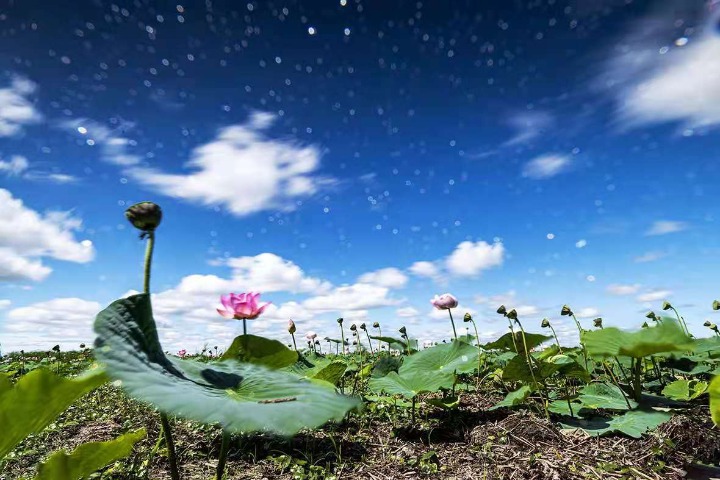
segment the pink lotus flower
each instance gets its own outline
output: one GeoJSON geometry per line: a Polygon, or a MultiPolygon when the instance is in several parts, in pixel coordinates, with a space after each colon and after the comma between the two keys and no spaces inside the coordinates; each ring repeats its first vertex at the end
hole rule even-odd
{"type": "Polygon", "coordinates": [[[185,356],[186,356],[187,352],[185,349],[181,349],[183,350],[179,350],[177,354],[179,356],[182,358],[185,356]]]}
{"type": "Polygon", "coordinates": [[[458,301],[452,294],[447,293],[442,295],[437,295],[431,300],[431,304],[436,308],[440,310],[447,310],[458,307],[458,301]]]}
{"type": "Polygon", "coordinates": [[[314,332],[310,331],[311,332],[307,332],[306,337],[308,340],[313,341],[314,341],[317,336],[318,335],[314,332]]]}
{"type": "Polygon", "coordinates": [[[265,309],[271,303],[270,301],[259,306],[257,300],[261,293],[254,292],[237,294],[233,293],[225,295],[221,295],[221,303],[225,309],[217,309],[218,313],[225,318],[232,318],[240,320],[255,319],[262,314],[265,309]]]}

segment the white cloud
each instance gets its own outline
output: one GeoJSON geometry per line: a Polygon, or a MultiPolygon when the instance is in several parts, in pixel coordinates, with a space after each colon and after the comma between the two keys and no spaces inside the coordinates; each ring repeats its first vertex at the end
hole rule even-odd
{"type": "Polygon", "coordinates": [[[420,261],[412,264],[408,271],[417,276],[422,277],[436,279],[440,274],[440,270],[436,264],[432,262],[424,261],[420,261]]]}
{"type": "Polygon", "coordinates": [[[639,263],[643,263],[652,262],[658,260],[667,256],[668,255],[666,252],[656,251],[650,251],[652,252],[647,252],[639,256],[634,258],[634,262],[639,263]]]}
{"type": "Polygon", "coordinates": [[[403,307],[396,310],[396,315],[401,318],[413,318],[419,316],[420,312],[416,309],[408,306],[409,307],[403,307]]]}
{"type": "Polygon", "coordinates": [[[583,308],[576,312],[574,312],[577,318],[595,318],[599,316],[600,315],[600,311],[596,308],[590,307],[585,307],[587,308],[583,308]]]}
{"type": "Polygon", "coordinates": [[[74,232],[81,229],[83,223],[78,219],[70,216],[69,212],[48,212],[43,215],[26,207],[21,200],[14,198],[9,191],[0,188],[0,280],[42,280],[52,272],[51,268],[42,264],[41,258],[46,257],[78,263],[85,263],[94,259],[94,250],[92,242],[88,240],[78,241],[74,238],[74,232]]]}
{"type": "Polygon", "coordinates": [[[535,179],[543,179],[555,176],[567,170],[570,165],[571,161],[570,157],[566,155],[554,154],[548,154],[537,157],[525,164],[523,171],[523,176],[535,179]]]}
{"type": "Polygon", "coordinates": [[[33,82],[21,77],[17,76],[12,79],[10,86],[0,89],[0,137],[5,137],[15,135],[21,132],[23,127],[26,125],[37,123],[42,119],[42,115],[37,111],[34,105],[27,97],[33,94],[36,90],[36,86],[33,82]]]}
{"type": "Polygon", "coordinates": [[[491,245],[483,241],[474,242],[466,241],[459,244],[451,255],[446,259],[446,266],[450,273],[459,276],[474,276],[479,274],[483,271],[503,264],[504,250],[503,243],[497,242],[491,245]]]}
{"type": "Polygon", "coordinates": [[[12,301],[8,299],[0,299],[0,310],[3,310],[9,308],[12,303],[12,301]]]}
{"type": "Polygon", "coordinates": [[[687,229],[688,227],[687,223],[683,222],[662,220],[654,222],[648,231],[646,231],[645,235],[650,236],[655,236],[662,235],[679,232],[687,229]]]}
{"type": "Polygon", "coordinates": [[[637,301],[642,302],[656,302],[662,300],[666,300],[671,294],[672,296],[672,291],[666,290],[654,290],[642,294],[637,297],[637,301]]]}
{"type": "Polygon", "coordinates": [[[10,176],[18,176],[25,172],[29,166],[29,163],[25,157],[18,155],[14,155],[8,160],[4,160],[0,159],[0,173],[4,173],[10,176]]]}
{"type": "Polygon", "coordinates": [[[358,282],[378,285],[384,287],[395,289],[401,288],[405,286],[409,278],[397,268],[385,268],[373,272],[369,272],[362,275],[358,278],[358,282]]]}
{"type": "Polygon", "coordinates": [[[516,132],[514,136],[502,144],[503,147],[511,147],[529,142],[548,132],[554,126],[554,120],[553,116],[546,112],[525,112],[511,116],[508,123],[516,132]]]}
{"type": "Polygon", "coordinates": [[[330,283],[317,278],[307,276],[299,266],[290,261],[271,253],[263,253],[253,257],[238,257],[227,259],[226,264],[232,268],[234,283],[241,283],[244,288],[259,291],[273,291],[306,292],[315,293],[328,291],[331,287],[330,283]]]}
{"type": "Polygon", "coordinates": [[[78,298],[59,298],[51,300],[40,302],[10,310],[6,315],[6,319],[3,325],[3,338],[9,340],[5,348],[30,350],[35,349],[46,349],[55,344],[60,344],[62,349],[77,349],[81,342],[91,346],[95,337],[92,328],[95,317],[102,307],[99,303],[78,298]]]}
{"type": "Polygon", "coordinates": [[[318,312],[326,312],[346,310],[364,310],[396,305],[398,301],[388,297],[389,291],[388,287],[359,283],[352,285],[348,285],[337,287],[327,294],[309,298],[303,302],[303,306],[310,310],[318,312]]]}
{"type": "Polygon", "coordinates": [[[80,180],[72,175],[67,174],[38,171],[33,170],[28,172],[23,175],[23,178],[32,181],[47,182],[57,184],[67,184],[76,183],[80,180]]]}
{"type": "Polygon", "coordinates": [[[303,146],[291,140],[280,140],[267,138],[263,133],[271,124],[275,117],[266,113],[254,113],[246,124],[239,124],[223,128],[214,140],[195,149],[186,167],[191,171],[187,173],[167,173],[156,168],[136,166],[130,167],[125,171],[141,184],[155,189],[162,194],[207,205],[223,206],[232,214],[242,216],[269,209],[293,210],[297,200],[315,194],[323,185],[333,182],[316,174],[320,164],[320,150],[314,146],[303,146]]]}
{"type": "Polygon", "coordinates": [[[620,296],[633,295],[637,293],[642,286],[638,284],[627,285],[619,284],[612,284],[607,287],[607,291],[611,294],[620,296]]]}

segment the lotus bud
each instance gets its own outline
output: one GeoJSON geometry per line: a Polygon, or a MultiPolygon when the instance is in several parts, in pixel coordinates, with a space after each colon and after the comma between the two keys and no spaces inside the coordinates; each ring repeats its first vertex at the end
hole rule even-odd
{"type": "Polygon", "coordinates": [[[465,313],[464,318],[463,316],[463,321],[467,323],[472,321],[473,320],[471,314],[469,313],[465,313]]]}
{"type": "Polygon", "coordinates": [[[541,327],[543,328],[547,328],[550,327],[550,323],[548,319],[546,318],[544,318],[541,323],[541,327]]]}
{"type": "Polygon", "coordinates": [[[505,316],[507,313],[506,307],[503,305],[502,305],[497,309],[497,313],[505,316]]]}
{"type": "Polygon", "coordinates": [[[655,313],[652,311],[651,311],[646,314],[646,318],[651,319],[654,321],[657,321],[657,317],[655,313]]]}
{"type": "Polygon", "coordinates": [[[353,324],[350,326],[350,330],[354,332],[357,330],[357,326],[354,324],[353,324]]]}
{"type": "Polygon", "coordinates": [[[56,352],[60,352],[60,346],[58,345],[56,345],[51,349],[56,352]]]}
{"type": "Polygon", "coordinates": [[[711,323],[709,320],[706,320],[703,325],[703,326],[708,327],[710,327],[711,323]]]}
{"type": "Polygon", "coordinates": [[[712,306],[713,310],[720,310],[720,301],[716,300],[714,301],[712,306]]]}
{"type": "Polygon", "coordinates": [[[366,331],[367,329],[366,325],[365,323],[361,323],[359,327],[361,330],[366,331]]]}
{"type": "Polygon", "coordinates": [[[315,340],[315,345],[320,345],[320,341],[319,340],[315,340]]]}
{"type": "Polygon", "coordinates": [[[513,309],[508,312],[507,313],[506,317],[512,320],[517,320],[517,311],[514,309],[513,309]]]}
{"type": "Polygon", "coordinates": [[[564,316],[569,316],[573,315],[573,313],[571,309],[568,305],[564,305],[561,310],[561,315],[564,316]]]}
{"type": "Polygon", "coordinates": [[[358,345],[357,344],[357,341],[353,341],[352,344],[354,346],[358,345]]]}
{"type": "Polygon", "coordinates": [[[288,331],[290,334],[294,334],[296,331],[296,326],[291,318],[288,322],[288,331]]]}
{"type": "Polygon", "coordinates": [[[649,326],[647,322],[644,322],[641,326],[641,328],[649,328],[649,326]]]}
{"type": "Polygon", "coordinates": [[[662,305],[662,310],[668,310],[672,308],[672,306],[669,302],[665,301],[664,301],[662,305]]]}
{"type": "Polygon", "coordinates": [[[143,235],[154,231],[159,225],[162,219],[162,211],[159,205],[152,202],[140,202],[129,207],[125,212],[126,217],[134,227],[142,231],[143,235]]]}
{"type": "Polygon", "coordinates": [[[596,328],[602,328],[603,326],[603,322],[602,318],[598,317],[593,320],[593,323],[596,328]]]}
{"type": "Polygon", "coordinates": [[[402,335],[406,335],[406,328],[407,327],[403,326],[399,329],[399,331],[402,335]]]}
{"type": "Polygon", "coordinates": [[[338,318],[337,321],[338,324],[342,325],[343,323],[343,318],[338,318]]]}
{"type": "Polygon", "coordinates": [[[373,328],[380,328],[380,326],[379,322],[374,322],[373,324],[373,328]]]}

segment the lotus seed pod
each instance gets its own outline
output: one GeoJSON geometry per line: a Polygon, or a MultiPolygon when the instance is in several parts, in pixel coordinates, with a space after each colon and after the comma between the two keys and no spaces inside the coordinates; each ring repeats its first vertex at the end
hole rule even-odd
{"type": "Polygon", "coordinates": [[[569,316],[574,314],[568,305],[564,305],[561,310],[561,315],[564,316],[569,316]]]}
{"type": "Polygon", "coordinates": [[[646,318],[650,319],[655,320],[657,319],[656,314],[652,311],[651,311],[646,314],[646,318]]]}
{"type": "Polygon", "coordinates": [[[338,324],[342,325],[343,323],[343,318],[338,318],[337,321],[338,324]]]}
{"type": "Polygon", "coordinates": [[[548,319],[546,318],[545,317],[542,321],[541,326],[542,328],[546,328],[550,327],[550,323],[548,319]]]}
{"type": "Polygon", "coordinates": [[[60,352],[60,346],[58,345],[56,345],[51,349],[56,352],[60,352]]]}
{"type": "Polygon", "coordinates": [[[602,328],[603,324],[603,322],[602,318],[598,317],[593,320],[593,323],[596,328],[602,328]]]}
{"type": "Polygon", "coordinates": [[[664,301],[662,305],[662,310],[668,310],[672,308],[672,306],[669,302],[665,301],[664,301]]]}
{"type": "Polygon", "coordinates": [[[152,202],[140,202],[129,207],[125,212],[126,217],[134,227],[146,233],[152,232],[160,225],[162,218],[162,211],[159,205],[152,202]]]}
{"type": "Polygon", "coordinates": [[[713,310],[720,310],[720,301],[716,300],[715,299],[712,306],[713,310]]]}
{"type": "Polygon", "coordinates": [[[407,327],[403,326],[399,329],[399,331],[402,335],[406,335],[406,328],[407,327]]]}
{"type": "Polygon", "coordinates": [[[379,328],[380,326],[379,322],[374,322],[373,325],[374,328],[379,328]]]}
{"type": "Polygon", "coordinates": [[[507,313],[506,317],[512,320],[517,320],[517,311],[514,309],[513,309],[508,312],[507,313]]]}
{"type": "Polygon", "coordinates": [[[649,326],[647,322],[644,322],[641,326],[641,328],[649,328],[649,326]]]}
{"type": "Polygon", "coordinates": [[[502,315],[506,315],[507,313],[506,307],[503,305],[502,305],[497,309],[497,313],[502,315]]]}
{"type": "Polygon", "coordinates": [[[464,318],[463,316],[463,321],[467,323],[468,322],[472,322],[472,317],[470,313],[465,313],[464,318]]]}
{"type": "Polygon", "coordinates": [[[711,323],[709,320],[706,320],[703,325],[703,326],[708,327],[710,327],[711,323]]]}
{"type": "Polygon", "coordinates": [[[365,331],[367,328],[366,329],[366,325],[365,323],[361,323],[359,327],[360,329],[365,331]]]}
{"type": "Polygon", "coordinates": [[[353,324],[350,326],[350,330],[354,332],[357,330],[357,326],[354,324],[353,324]]]}

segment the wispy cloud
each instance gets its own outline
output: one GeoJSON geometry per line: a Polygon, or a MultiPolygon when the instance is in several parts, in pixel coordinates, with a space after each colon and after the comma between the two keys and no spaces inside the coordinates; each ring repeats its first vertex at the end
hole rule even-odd
{"type": "Polygon", "coordinates": [[[636,284],[613,284],[606,287],[609,294],[620,296],[635,295],[640,289],[642,285],[636,284]]]}
{"type": "Polygon", "coordinates": [[[525,164],[523,171],[523,176],[534,179],[546,179],[557,175],[566,171],[571,164],[571,160],[570,156],[557,154],[548,154],[537,157],[525,164]]]}
{"type": "Polygon", "coordinates": [[[0,159],[0,172],[4,173],[10,176],[19,176],[28,169],[29,163],[25,157],[18,155],[14,155],[8,160],[4,160],[0,159]]]}
{"type": "Polygon", "coordinates": [[[645,235],[650,236],[666,235],[667,234],[679,232],[687,229],[688,227],[687,223],[679,221],[659,220],[661,221],[655,221],[651,227],[645,232],[645,235]]]}
{"type": "Polygon", "coordinates": [[[11,81],[9,86],[0,89],[0,137],[5,137],[15,135],[21,132],[24,126],[32,124],[38,123],[42,120],[42,116],[36,108],[34,104],[28,97],[36,91],[36,84],[26,78],[18,76],[14,76],[11,81]]]}
{"type": "Polygon", "coordinates": [[[651,251],[643,254],[634,258],[634,262],[639,263],[645,263],[652,262],[658,260],[667,256],[668,254],[667,252],[657,251],[651,251]]]}
{"type": "Polygon", "coordinates": [[[554,125],[555,121],[553,116],[547,112],[523,112],[510,117],[508,123],[516,132],[513,136],[502,144],[503,147],[510,147],[515,146],[529,142],[547,133],[554,125]]]}
{"type": "Polygon", "coordinates": [[[637,297],[638,302],[648,303],[653,302],[657,302],[661,300],[665,300],[672,295],[672,291],[668,290],[653,290],[642,294],[637,297]]]}

